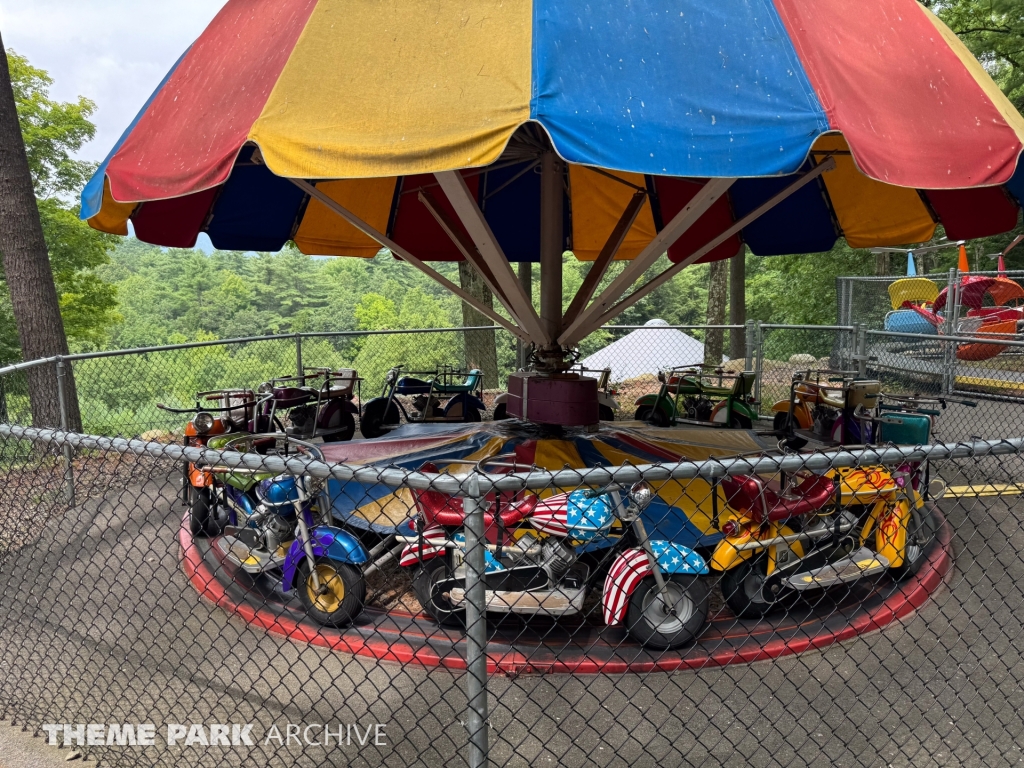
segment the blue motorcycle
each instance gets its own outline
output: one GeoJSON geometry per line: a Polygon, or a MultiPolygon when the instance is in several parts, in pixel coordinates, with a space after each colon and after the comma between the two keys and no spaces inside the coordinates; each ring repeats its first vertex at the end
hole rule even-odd
{"type": "MultiPolygon", "coordinates": [[[[365,602],[366,586],[363,568],[370,558],[359,539],[350,532],[328,524],[331,506],[325,480],[308,476],[276,475],[264,471],[212,466],[208,469],[220,479],[217,503],[224,505],[228,524],[213,543],[227,560],[252,575],[267,574],[279,580],[282,593],[295,591],[308,616],[320,624],[337,627],[350,623],[361,611],[365,602]]],[[[322,460],[323,456],[316,446],[279,434],[240,435],[215,446],[221,450],[246,452],[258,449],[265,456],[302,456],[322,460]]]]}
{"type": "Polygon", "coordinates": [[[416,375],[402,375],[402,365],[387,371],[382,396],[367,401],[360,416],[360,430],[365,438],[380,437],[400,424],[403,418],[410,423],[437,422],[480,422],[486,407],[482,399],[483,372],[477,369],[466,372],[453,367],[445,366],[433,372],[410,372],[416,375]],[[412,410],[407,410],[399,396],[412,397],[412,410]]]}

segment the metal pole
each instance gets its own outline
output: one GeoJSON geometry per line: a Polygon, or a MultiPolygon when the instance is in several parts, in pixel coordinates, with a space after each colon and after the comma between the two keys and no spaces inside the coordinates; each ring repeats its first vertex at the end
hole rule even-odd
{"type": "Polygon", "coordinates": [[[296,359],[296,375],[301,379],[303,372],[302,343],[302,333],[295,333],[296,359]]]}
{"type": "Polygon", "coordinates": [[[754,397],[756,401],[760,403],[761,398],[763,365],[763,334],[760,320],[754,321],[755,373],[754,397]]]}
{"type": "MultiPolygon", "coordinates": [[[[948,276],[946,310],[944,326],[944,335],[949,336],[955,336],[959,301],[958,280],[958,268],[950,268],[948,276]]],[[[941,387],[942,393],[947,394],[952,392],[955,386],[955,363],[957,346],[956,342],[947,342],[943,351],[943,369],[941,387]]]]}
{"type": "Polygon", "coordinates": [[[561,162],[552,150],[543,154],[541,162],[541,212],[540,221],[541,231],[540,254],[540,315],[545,332],[553,339],[557,339],[561,331],[562,305],[562,256],[564,249],[563,214],[564,183],[561,162]]]}
{"type": "MultiPolygon", "coordinates": [[[[533,264],[530,262],[520,262],[518,265],[518,275],[519,281],[528,297],[532,300],[533,264]]],[[[527,347],[522,340],[517,338],[516,343],[517,354],[516,359],[517,370],[526,368],[527,347]]]]}
{"type": "Polygon", "coordinates": [[[486,652],[487,634],[485,616],[485,531],[480,493],[479,479],[472,475],[467,482],[468,494],[464,499],[466,550],[466,566],[467,678],[467,728],[470,746],[469,768],[482,768],[488,764],[488,740],[487,661],[486,652]]]}
{"type": "MultiPolygon", "coordinates": [[[[59,357],[56,363],[57,388],[60,412],[60,424],[62,431],[66,432],[69,430],[67,409],[65,393],[66,389],[65,382],[65,361],[59,357]]],[[[75,506],[75,493],[72,458],[72,448],[70,444],[65,443],[62,450],[64,457],[64,474],[65,496],[70,506],[75,506]]]]}
{"type": "Polygon", "coordinates": [[[754,355],[754,349],[756,342],[756,333],[753,320],[746,322],[745,329],[745,348],[744,346],[745,355],[744,370],[748,371],[752,370],[754,355]]]}
{"type": "Polygon", "coordinates": [[[866,325],[863,323],[858,323],[856,328],[855,337],[855,359],[857,363],[858,376],[865,379],[867,375],[867,348],[866,325]]]}

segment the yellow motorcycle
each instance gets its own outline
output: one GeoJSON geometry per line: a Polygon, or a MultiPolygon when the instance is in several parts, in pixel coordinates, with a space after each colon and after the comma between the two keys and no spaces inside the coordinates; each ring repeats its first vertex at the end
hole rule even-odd
{"type": "Polygon", "coordinates": [[[741,476],[721,479],[715,492],[716,514],[723,537],[708,563],[712,571],[721,571],[721,588],[727,603],[738,617],[759,617],[787,604],[790,598],[808,591],[852,584],[887,572],[899,580],[919,570],[937,533],[937,523],[925,503],[928,490],[922,486],[920,469],[908,462],[893,470],[880,466],[835,469],[821,475],[805,472],[782,478],[781,489],[773,489],[759,476],[741,476]],[[716,510],[723,499],[727,507],[719,518],[716,510]]]}

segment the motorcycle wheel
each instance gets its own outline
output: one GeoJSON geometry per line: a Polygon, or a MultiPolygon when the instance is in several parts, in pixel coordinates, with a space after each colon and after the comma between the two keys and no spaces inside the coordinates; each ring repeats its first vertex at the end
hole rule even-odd
{"type": "Polygon", "coordinates": [[[693,640],[706,624],[709,607],[710,588],[698,577],[677,574],[665,575],[667,597],[674,610],[670,613],[666,607],[666,602],[657,593],[657,586],[653,576],[649,576],[642,580],[631,596],[627,616],[627,632],[645,646],[662,649],[675,649],[693,640]]]}
{"type": "Polygon", "coordinates": [[[661,408],[654,408],[650,417],[650,423],[655,426],[662,427],[667,427],[671,426],[671,418],[661,408]]]}
{"type": "Polygon", "coordinates": [[[604,405],[599,405],[599,419],[602,421],[615,421],[615,414],[612,408],[608,406],[604,405]]]}
{"type": "Polygon", "coordinates": [[[206,537],[212,537],[222,534],[224,527],[229,523],[227,512],[217,503],[212,490],[208,488],[197,488],[190,485],[189,500],[189,527],[193,536],[206,537]]]}
{"type": "Polygon", "coordinates": [[[651,418],[652,410],[651,406],[642,406],[637,409],[634,415],[634,420],[646,422],[651,418]]]}
{"type": "Polygon", "coordinates": [[[736,616],[742,618],[760,618],[783,606],[779,599],[765,599],[764,586],[767,575],[767,556],[761,555],[743,561],[738,565],[724,572],[720,582],[721,590],[727,604],[736,616]]]}
{"type": "Polygon", "coordinates": [[[338,414],[338,423],[332,426],[333,431],[322,438],[324,443],[349,441],[354,437],[355,431],[355,421],[353,415],[346,411],[338,414]]]}
{"type": "Polygon", "coordinates": [[[915,521],[915,517],[912,513],[908,526],[906,551],[903,565],[890,570],[896,580],[904,580],[917,573],[927,558],[928,551],[938,532],[933,513],[923,509],[919,522],[915,521]]]}
{"type": "Polygon", "coordinates": [[[413,590],[423,610],[442,626],[465,627],[465,609],[457,606],[442,594],[439,583],[454,578],[454,574],[446,558],[438,557],[422,564],[413,579],[413,590]]]}
{"type": "Polygon", "coordinates": [[[463,422],[471,423],[482,422],[482,417],[480,411],[474,407],[466,407],[462,419],[463,422]]]}
{"type": "Polygon", "coordinates": [[[730,427],[734,429],[752,429],[752,422],[750,418],[744,415],[734,412],[731,417],[730,423],[730,427]]]}
{"type": "Polygon", "coordinates": [[[321,587],[319,593],[314,587],[312,571],[306,558],[301,559],[296,572],[296,585],[300,601],[309,617],[321,625],[337,627],[349,624],[362,610],[366,594],[365,578],[352,566],[324,557],[317,557],[313,562],[321,587]]]}
{"type": "Polygon", "coordinates": [[[786,429],[789,413],[785,411],[776,412],[773,419],[773,431],[776,435],[780,436],[784,435],[786,429]]]}
{"type": "Polygon", "coordinates": [[[495,406],[492,418],[493,421],[505,420],[509,418],[506,403],[500,403],[495,406]]]}
{"type": "Polygon", "coordinates": [[[364,437],[370,439],[379,437],[386,433],[385,425],[398,424],[400,419],[398,408],[393,403],[385,410],[387,403],[387,399],[382,398],[368,401],[363,409],[360,420],[360,430],[364,437]]]}

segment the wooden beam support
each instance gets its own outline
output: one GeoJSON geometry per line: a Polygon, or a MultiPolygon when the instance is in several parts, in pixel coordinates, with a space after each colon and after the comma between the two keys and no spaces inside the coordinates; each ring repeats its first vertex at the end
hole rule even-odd
{"type": "Polygon", "coordinates": [[[613,261],[647,198],[647,192],[640,190],[635,193],[623,212],[572,301],[563,318],[562,326],[567,327],[574,321],[590,300],[607,270],[613,261]]]}
{"type": "Polygon", "coordinates": [[[716,178],[708,181],[700,190],[626,267],[598,297],[593,304],[578,316],[559,336],[558,343],[567,346],[582,338],[578,330],[585,325],[589,326],[594,319],[604,314],[649,267],[710,208],[712,204],[725,194],[736,180],[735,178],[716,178]]]}
{"type": "Polygon", "coordinates": [[[695,262],[806,185],[824,173],[835,168],[835,160],[829,157],[809,172],[805,174],[761,205],[737,221],[715,238],[686,258],[667,269],[621,300],[608,310],[579,329],[579,334],[572,343],[584,337],[612,319],[673,277],[686,267],[695,262]]]}
{"type": "Polygon", "coordinates": [[[530,298],[525,293],[473,196],[460,173],[456,171],[435,172],[435,177],[454,208],[457,215],[476,246],[478,251],[490,270],[496,283],[512,308],[511,312],[518,320],[522,328],[528,335],[530,341],[547,343],[551,341],[544,330],[539,316],[533,306],[530,298]]]}
{"type": "Polygon", "coordinates": [[[312,184],[302,179],[289,179],[298,187],[347,221],[353,226],[422,272],[515,336],[527,342],[531,340],[528,334],[495,311],[425,264],[404,248],[365,222],[353,213],[342,206],[312,184]]]}

